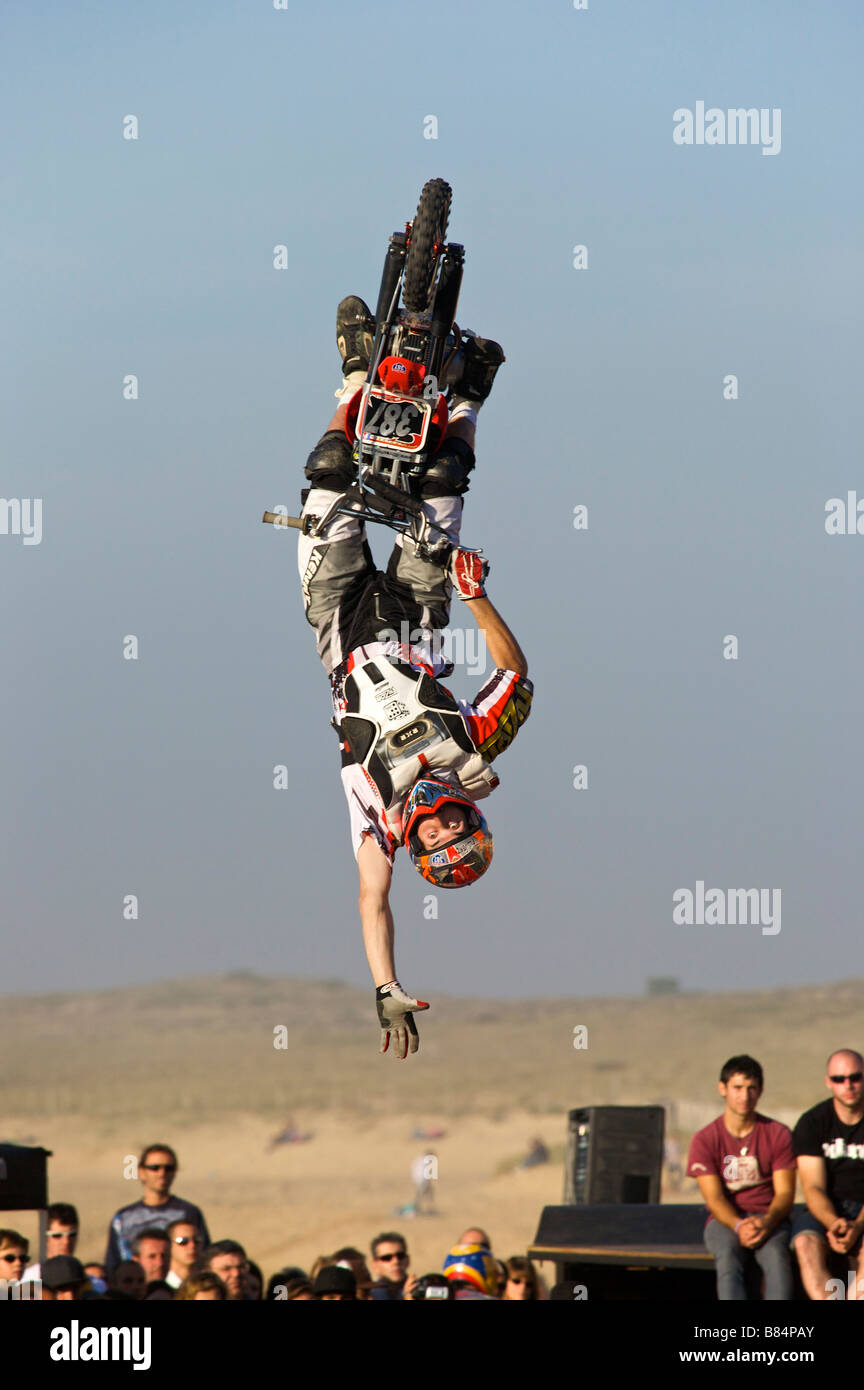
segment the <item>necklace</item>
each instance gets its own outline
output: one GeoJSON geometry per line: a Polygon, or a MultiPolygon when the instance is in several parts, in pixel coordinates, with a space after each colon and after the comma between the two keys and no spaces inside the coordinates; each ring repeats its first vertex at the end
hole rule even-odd
{"type": "MultiPolygon", "coordinates": [[[[751,1134],[748,1134],[746,1141],[739,1149],[739,1156],[743,1157],[747,1155],[751,1145],[751,1134]]],[[[740,1144],[742,1136],[734,1136],[727,1128],[727,1133],[740,1144]]]]}

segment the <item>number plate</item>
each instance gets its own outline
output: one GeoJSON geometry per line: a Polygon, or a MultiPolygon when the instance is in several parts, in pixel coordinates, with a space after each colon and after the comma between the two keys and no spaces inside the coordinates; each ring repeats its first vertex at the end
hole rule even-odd
{"type": "MultiPolygon", "coordinates": [[[[403,397],[373,389],[369,395],[363,429],[363,444],[379,445],[390,451],[416,452],[423,448],[428,431],[432,410],[431,404],[421,399],[403,397]]],[[[358,427],[361,418],[358,412],[358,427]]]]}

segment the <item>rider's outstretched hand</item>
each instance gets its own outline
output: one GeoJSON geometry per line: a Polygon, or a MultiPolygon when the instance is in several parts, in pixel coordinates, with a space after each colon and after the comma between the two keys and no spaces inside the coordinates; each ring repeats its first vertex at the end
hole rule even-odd
{"type": "Polygon", "coordinates": [[[466,601],[486,596],[484,582],[489,573],[490,565],[482,556],[472,551],[454,547],[449,560],[448,573],[458,597],[466,601]]]}
{"type": "Polygon", "coordinates": [[[419,1038],[412,1011],[428,1009],[429,1004],[407,994],[396,980],[376,989],[376,1004],[381,1030],[380,1053],[387,1052],[392,1037],[394,1054],[403,1061],[409,1052],[414,1053],[419,1049],[419,1038]]]}

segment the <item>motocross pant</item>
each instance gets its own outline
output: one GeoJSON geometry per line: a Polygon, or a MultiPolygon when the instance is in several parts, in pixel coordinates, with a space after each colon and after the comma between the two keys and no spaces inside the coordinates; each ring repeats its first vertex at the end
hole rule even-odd
{"type": "MultiPolygon", "coordinates": [[[[414,631],[443,629],[448,624],[452,585],[443,566],[421,558],[409,537],[398,536],[386,570],[381,572],[374,564],[363,521],[344,514],[335,517],[320,537],[299,535],[298,564],[306,619],[316,630],[319,655],[329,675],[358,646],[414,631]]],[[[462,513],[462,494],[467,488],[467,476],[474,465],[474,452],[464,440],[447,438],[435,457],[433,475],[422,489],[424,511],[445,533],[451,545],[458,544],[462,513]]],[[[305,472],[312,485],[305,495],[302,515],[322,515],[353,478],[352,449],[343,431],[333,430],[326,432],[308,458],[305,472]]]]}

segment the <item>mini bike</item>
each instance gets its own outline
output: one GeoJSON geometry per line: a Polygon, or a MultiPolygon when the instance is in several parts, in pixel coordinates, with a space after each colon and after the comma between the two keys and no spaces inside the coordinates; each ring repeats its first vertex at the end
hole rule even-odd
{"type": "Polygon", "coordinates": [[[447,538],[423,510],[417,487],[442,441],[447,427],[449,386],[440,384],[456,374],[459,355],[468,336],[454,323],[464,264],[464,249],[459,243],[445,243],[452,189],[444,180],[434,179],[423,186],[414,220],[389,238],[375,314],[376,328],[366,382],[350,401],[345,426],[358,468],[357,482],[338,497],[324,515],[299,518],[267,511],[262,518],[265,523],[298,528],[306,534],[319,535],[335,515],[349,512],[409,535],[423,559],[440,557],[447,538]]]}

